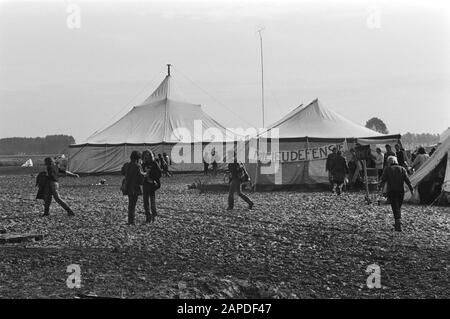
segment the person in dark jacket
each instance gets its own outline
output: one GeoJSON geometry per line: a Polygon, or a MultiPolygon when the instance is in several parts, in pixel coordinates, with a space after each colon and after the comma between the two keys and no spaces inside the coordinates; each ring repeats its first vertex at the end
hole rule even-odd
{"type": "Polygon", "coordinates": [[[387,161],[388,157],[392,156],[396,157],[396,155],[392,150],[391,146],[388,144],[386,144],[385,147],[386,152],[384,154],[384,167],[388,166],[387,165],[387,161]]]}
{"type": "Polygon", "coordinates": [[[396,152],[395,155],[397,159],[398,165],[402,166],[403,167],[407,168],[408,165],[407,164],[405,160],[404,151],[399,144],[395,144],[395,148],[396,152]]]}
{"type": "Polygon", "coordinates": [[[69,216],[74,216],[74,213],[64,200],[61,199],[59,192],[59,187],[58,178],[59,170],[55,163],[53,159],[47,156],[44,161],[46,167],[47,177],[47,181],[48,185],[44,186],[44,191],[43,195],[44,201],[44,212],[43,216],[49,216],[49,211],[52,199],[53,197],[57,203],[67,212],[69,216]]]}
{"type": "Polygon", "coordinates": [[[342,191],[342,187],[344,183],[346,175],[349,173],[349,170],[346,159],[342,156],[342,152],[338,151],[333,161],[330,166],[330,169],[333,181],[333,190],[336,186],[336,191],[338,195],[340,195],[342,191]]]}
{"type": "Polygon", "coordinates": [[[389,166],[384,169],[381,181],[382,184],[387,183],[387,196],[390,202],[394,217],[395,221],[394,227],[395,231],[401,231],[401,207],[403,203],[404,195],[404,183],[406,183],[410,190],[411,194],[413,194],[413,188],[409,179],[406,169],[398,164],[397,158],[394,156],[390,156],[387,161],[389,166]]]}
{"type": "Polygon", "coordinates": [[[156,190],[160,188],[161,169],[155,160],[155,157],[153,152],[149,150],[145,150],[142,154],[142,168],[145,175],[143,183],[143,201],[146,218],[146,223],[154,222],[157,215],[156,204],[156,199],[155,194],[156,190]],[[151,208],[151,214],[149,213],[151,208]],[[149,198],[150,200],[150,206],[149,203],[149,198]]]}
{"type": "Polygon", "coordinates": [[[228,164],[228,169],[230,176],[230,183],[228,199],[228,206],[227,210],[233,210],[234,206],[234,193],[237,193],[239,197],[243,199],[249,206],[249,210],[253,208],[254,204],[246,195],[242,193],[241,188],[241,177],[243,173],[246,173],[243,164],[237,161],[237,156],[234,152],[234,161],[228,164]]]}
{"type": "Polygon", "coordinates": [[[129,202],[128,207],[128,225],[135,225],[135,210],[138,198],[142,193],[141,186],[143,182],[144,174],[138,160],[142,159],[141,158],[141,153],[138,151],[133,151],[130,156],[130,162],[122,167],[122,174],[125,175],[126,185],[126,193],[128,197],[129,202]]]}
{"type": "Polygon", "coordinates": [[[328,172],[328,176],[330,184],[332,188],[332,192],[334,193],[334,185],[332,176],[331,171],[331,169],[330,169],[334,162],[336,156],[337,150],[336,146],[332,148],[332,153],[328,155],[326,162],[326,172],[328,172]]]}

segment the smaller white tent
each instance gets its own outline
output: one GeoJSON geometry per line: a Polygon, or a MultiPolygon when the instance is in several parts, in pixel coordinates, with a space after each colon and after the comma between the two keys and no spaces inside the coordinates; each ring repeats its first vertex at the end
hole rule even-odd
{"type": "Polygon", "coordinates": [[[420,187],[425,185],[430,188],[429,192],[433,192],[433,188],[437,186],[442,182],[441,190],[448,199],[450,195],[450,136],[447,136],[447,139],[443,140],[428,161],[423,164],[418,171],[417,171],[410,177],[411,183],[414,189],[414,195],[413,197],[409,191],[405,191],[405,201],[409,201],[417,203],[425,201],[420,196],[420,187]]]}
{"type": "Polygon", "coordinates": [[[25,162],[25,163],[20,166],[22,167],[33,167],[33,163],[31,158],[29,159],[25,162]]]}
{"type": "Polygon", "coordinates": [[[277,187],[289,187],[293,185],[311,186],[328,185],[329,178],[326,169],[326,160],[334,147],[348,154],[350,149],[354,147],[357,142],[366,144],[385,143],[397,143],[401,135],[384,135],[353,122],[322,104],[319,100],[315,99],[305,106],[300,105],[272,125],[255,139],[248,143],[248,153],[252,160],[258,158],[257,163],[248,163],[248,170],[251,178],[258,187],[272,188],[277,187]],[[269,168],[273,167],[273,173],[269,168]]]}

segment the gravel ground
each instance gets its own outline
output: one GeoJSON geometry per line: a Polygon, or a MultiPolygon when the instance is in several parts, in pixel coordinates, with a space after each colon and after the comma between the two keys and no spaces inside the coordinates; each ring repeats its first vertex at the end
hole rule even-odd
{"type": "MultiPolygon", "coordinates": [[[[449,207],[404,206],[404,232],[398,234],[391,231],[393,220],[389,206],[366,205],[363,193],[349,193],[339,197],[323,192],[308,193],[294,192],[262,192],[249,194],[256,204],[253,210],[248,210],[244,202],[237,198],[235,211],[226,211],[227,193],[201,193],[197,190],[188,190],[187,186],[203,176],[186,174],[163,179],[163,187],[157,192],[158,218],[154,224],[144,224],[144,215],[138,213],[136,226],[126,226],[126,198],[119,193],[120,176],[84,177],[77,179],[63,178],[60,184],[61,194],[77,214],[72,219],[53,202],[50,217],[42,218],[42,202],[34,199],[36,191],[32,175],[0,176],[0,228],[9,232],[37,232],[46,235],[42,241],[0,245],[0,298],[72,298],[79,293],[122,298],[396,298],[450,298],[450,211],[449,207]],[[68,276],[67,265],[78,264],[81,270],[81,288],[69,289],[66,283],[68,276]],[[368,289],[366,282],[368,266],[373,264],[380,266],[381,288],[368,289]],[[96,185],[101,178],[106,179],[106,185],[96,185]]],[[[137,206],[142,210],[141,198],[137,206]]]]}

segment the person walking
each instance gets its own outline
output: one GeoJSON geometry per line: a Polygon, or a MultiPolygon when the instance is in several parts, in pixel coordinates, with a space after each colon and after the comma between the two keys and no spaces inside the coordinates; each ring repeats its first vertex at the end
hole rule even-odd
{"type": "Polygon", "coordinates": [[[330,167],[330,169],[333,181],[333,193],[335,188],[336,190],[337,195],[341,195],[342,191],[342,189],[345,179],[346,175],[349,173],[349,169],[345,157],[342,156],[342,152],[341,151],[337,151],[336,155],[330,167]]]}
{"type": "Polygon", "coordinates": [[[334,147],[332,149],[332,153],[328,155],[326,162],[326,167],[325,169],[327,173],[328,171],[328,178],[332,189],[332,193],[334,193],[334,184],[331,171],[331,166],[334,165],[334,161],[336,157],[337,149],[338,148],[334,147]]]}
{"type": "Polygon", "coordinates": [[[143,185],[143,199],[144,209],[146,217],[146,223],[154,222],[157,215],[156,204],[156,199],[155,192],[159,189],[161,185],[160,181],[161,175],[161,170],[155,159],[154,153],[149,150],[145,150],[142,154],[142,168],[145,174],[143,185]],[[148,204],[150,199],[150,205],[148,204]]]}
{"type": "Polygon", "coordinates": [[[254,203],[250,199],[250,198],[243,194],[241,189],[242,177],[246,175],[248,179],[248,174],[245,169],[242,163],[238,162],[236,153],[234,153],[234,158],[233,162],[228,164],[228,169],[230,176],[230,182],[228,200],[228,206],[227,210],[233,210],[234,206],[234,193],[237,193],[239,197],[243,199],[248,205],[249,209],[253,209],[254,203]]]}
{"type": "Polygon", "coordinates": [[[53,159],[48,157],[43,160],[46,166],[47,177],[44,182],[48,184],[42,186],[43,194],[41,194],[44,201],[44,214],[41,216],[49,216],[49,211],[52,199],[52,198],[67,212],[69,216],[74,216],[74,212],[72,210],[68,205],[60,196],[59,191],[59,187],[58,178],[59,170],[53,159]]]}
{"type": "Polygon", "coordinates": [[[406,169],[398,164],[397,158],[394,156],[389,156],[387,161],[389,165],[384,169],[381,181],[382,184],[387,184],[387,188],[386,192],[393,212],[395,222],[394,225],[394,230],[400,232],[402,231],[401,226],[401,208],[403,203],[404,195],[404,183],[406,183],[412,195],[413,193],[413,188],[409,179],[406,169]]]}
{"type": "Polygon", "coordinates": [[[135,150],[131,152],[130,158],[130,162],[125,164],[122,168],[122,173],[125,177],[125,191],[128,198],[128,225],[135,225],[135,211],[138,198],[142,193],[141,186],[143,182],[144,173],[142,172],[142,168],[139,162],[141,158],[141,153],[135,150]]]}

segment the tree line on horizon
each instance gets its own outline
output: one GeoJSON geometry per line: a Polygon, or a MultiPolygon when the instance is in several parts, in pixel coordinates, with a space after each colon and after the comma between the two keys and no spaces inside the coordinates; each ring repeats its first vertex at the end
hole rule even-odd
{"type": "MultiPolygon", "coordinates": [[[[420,146],[429,146],[437,144],[439,142],[440,134],[420,133],[412,133],[408,132],[401,135],[401,140],[403,147],[407,149],[411,149],[420,146]]],[[[373,117],[366,122],[366,127],[380,133],[385,134],[389,134],[389,131],[385,123],[380,119],[376,117],[373,117]]]]}
{"type": "Polygon", "coordinates": [[[0,155],[19,155],[24,154],[28,155],[43,154],[68,154],[69,145],[75,143],[75,139],[71,136],[67,135],[48,135],[44,137],[13,137],[0,139],[0,155]]]}
{"type": "MultiPolygon", "coordinates": [[[[48,135],[44,137],[13,137],[0,139],[0,155],[18,155],[25,154],[29,155],[44,154],[68,154],[69,145],[75,143],[75,139],[71,136],[67,135],[48,135]]],[[[419,146],[428,146],[437,144],[440,136],[439,134],[422,133],[412,133],[408,132],[401,136],[402,144],[407,150],[419,146]]],[[[379,124],[379,122],[375,120],[365,126],[384,134],[388,134],[388,130],[384,124],[379,124]]]]}

